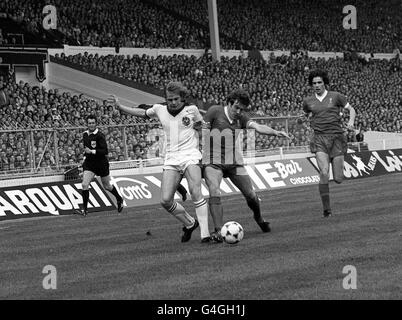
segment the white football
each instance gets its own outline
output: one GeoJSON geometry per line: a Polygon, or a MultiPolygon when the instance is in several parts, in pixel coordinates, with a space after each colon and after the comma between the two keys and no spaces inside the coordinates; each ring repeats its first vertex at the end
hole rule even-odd
{"type": "Polygon", "coordinates": [[[229,244],[235,244],[239,242],[243,239],[244,233],[243,227],[237,222],[233,221],[228,221],[230,222],[225,223],[221,229],[221,235],[224,241],[229,244]]]}

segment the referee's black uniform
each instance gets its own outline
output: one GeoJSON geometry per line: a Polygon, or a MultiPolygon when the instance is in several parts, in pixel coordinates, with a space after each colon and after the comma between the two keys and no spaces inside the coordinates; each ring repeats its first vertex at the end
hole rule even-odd
{"type": "Polygon", "coordinates": [[[102,177],[108,176],[110,173],[109,168],[108,153],[108,149],[105,137],[103,133],[98,129],[93,132],[85,131],[83,135],[83,141],[84,147],[87,147],[92,150],[96,150],[96,154],[85,154],[85,160],[83,164],[83,171],[92,171],[96,175],[102,177]]]}

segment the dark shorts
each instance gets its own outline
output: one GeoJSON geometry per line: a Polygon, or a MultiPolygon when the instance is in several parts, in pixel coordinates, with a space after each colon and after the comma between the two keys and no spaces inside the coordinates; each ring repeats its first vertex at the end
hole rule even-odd
{"type": "Polygon", "coordinates": [[[312,153],[321,152],[328,154],[331,159],[335,157],[345,155],[347,152],[347,137],[343,134],[314,134],[311,139],[310,144],[310,148],[312,153]]]}
{"type": "Polygon", "coordinates": [[[109,167],[109,161],[107,160],[101,160],[97,162],[94,162],[85,160],[83,164],[83,170],[85,171],[89,171],[93,172],[96,176],[103,177],[109,176],[110,172],[109,167]]]}
{"type": "Polygon", "coordinates": [[[229,165],[223,164],[207,164],[205,165],[204,166],[204,171],[206,167],[211,167],[216,169],[222,171],[223,175],[224,178],[231,177],[231,176],[248,175],[247,171],[243,165],[233,164],[229,165]]]}

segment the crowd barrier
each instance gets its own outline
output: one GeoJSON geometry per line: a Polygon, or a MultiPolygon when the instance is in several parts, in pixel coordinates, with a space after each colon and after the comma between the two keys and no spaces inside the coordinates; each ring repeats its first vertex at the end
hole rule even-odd
{"type": "MultiPolygon", "coordinates": [[[[173,49],[159,48],[152,49],[146,48],[138,48],[124,47],[119,49],[119,52],[116,52],[116,48],[112,47],[77,46],[64,45],[64,48],[56,49],[52,48],[48,50],[49,55],[55,56],[54,55],[63,53],[67,56],[88,52],[88,54],[109,55],[121,55],[128,56],[137,55],[142,56],[144,54],[155,58],[159,56],[159,55],[164,56],[183,55],[200,57],[205,54],[205,49],[185,49],[177,48],[173,49]]],[[[322,58],[326,59],[333,58],[343,58],[344,54],[343,52],[319,52],[307,51],[307,56],[314,58],[322,58]]],[[[378,53],[370,54],[359,52],[361,53],[356,53],[361,57],[379,59],[385,59],[390,60],[401,54],[397,52],[391,53],[378,53]]],[[[268,51],[260,50],[261,54],[265,60],[269,60],[270,55],[277,57],[284,55],[287,56],[291,56],[291,51],[280,50],[268,51]]],[[[231,58],[241,56],[245,59],[248,55],[248,50],[221,50],[221,55],[231,58]]]]}
{"type": "MultiPolygon", "coordinates": [[[[83,126],[66,126],[59,128],[49,128],[0,130],[0,180],[21,176],[34,175],[51,175],[63,173],[81,164],[84,153],[84,147],[82,143],[82,134],[88,128],[83,126]]],[[[164,135],[160,122],[144,122],[114,125],[105,125],[100,121],[99,128],[105,135],[107,141],[110,161],[119,161],[154,158],[159,156],[163,151],[164,135]]],[[[282,147],[289,149],[296,146],[307,145],[306,134],[301,135],[297,130],[302,128],[295,125],[297,117],[291,116],[284,117],[253,117],[257,122],[266,124],[277,130],[283,130],[298,137],[292,142],[295,146],[291,146],[288,140],[272,136],[269,140],[269,146],[262,146],[258,144],[262,139],[258,140],[260,134],[256,134],[256,146],[257,151],[269,148],[282,147]]]]}

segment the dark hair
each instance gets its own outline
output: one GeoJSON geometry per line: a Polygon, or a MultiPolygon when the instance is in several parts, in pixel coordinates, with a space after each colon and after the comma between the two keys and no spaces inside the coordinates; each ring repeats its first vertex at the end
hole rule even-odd
{"type": "Polygon", "coordinates": [[[233,104],[235,100],[237,100],[241,103],[247,107],[250,103],[250,98],[248,93],[244,89],[240,89],[240,88],[233,91],[228,95],[226,100],[227,100],[228,103],[233,104]]]}
{"type": "Polygon", "coordinates": [[[97,117],[94,115],[91,115],[87,116],[86,120],[88,124],[89,119],[94,119],[96,124],[97,122],[97,117]]]}
{"type": "Polygon", "coordinates": [[[172,92],[176,94],[179,94],[182,99],[185,99],[189,97],[189,92],[185,86],[180,82],[175,82],[173,81],[168,83],[165,89],[165,95],[167,95],[167,91],[172,92]]]}
{"type": "Polygon", "coordinates": [[[327,72],[323,70],[318,69],[310,72],[308,79],[310,87],[311,86],[312,86],[313,79],[316,77],[321,77],[325,85],[329,85],[329,78],[327,72]]]}

